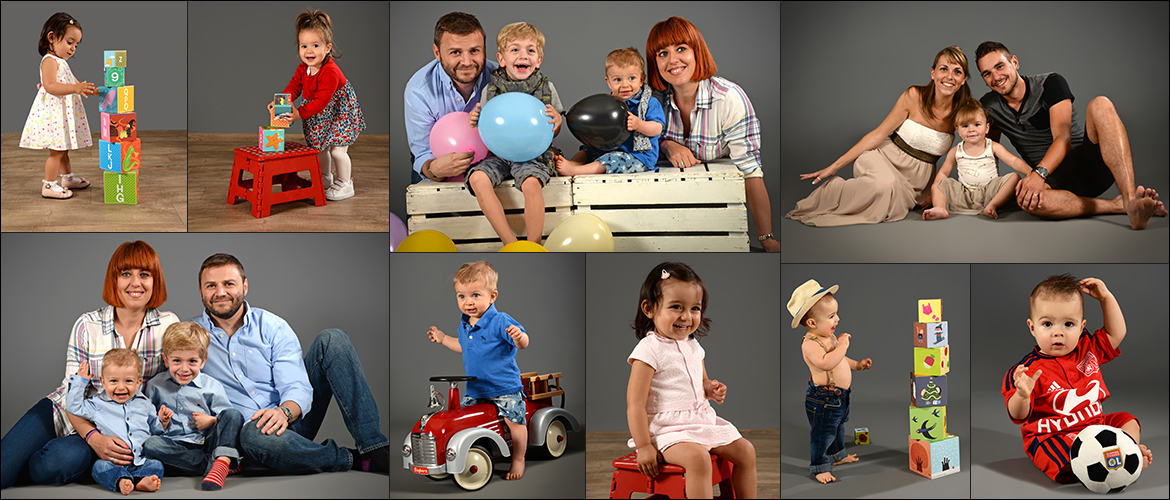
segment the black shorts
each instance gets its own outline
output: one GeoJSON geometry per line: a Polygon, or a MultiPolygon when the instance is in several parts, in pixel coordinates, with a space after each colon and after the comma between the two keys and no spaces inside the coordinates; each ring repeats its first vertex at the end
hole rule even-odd
{"type": "Polygon", "coordinates": [[[1047,184],[1053,189],[1066,190],[1083,197],[1098,197],[1114,184],[1114,178],[1112,173],[1103,161],[1099,145],[1093,144],[1086,136],[1080,145],[1069,151],[1061,165],[1047,178],[1047,184]]]}

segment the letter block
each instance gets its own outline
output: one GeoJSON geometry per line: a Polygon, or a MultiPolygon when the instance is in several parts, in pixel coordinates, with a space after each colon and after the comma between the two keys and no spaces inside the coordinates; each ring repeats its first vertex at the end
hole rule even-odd
{"type": "Polygon", "coordinates": [[[934,479],[955,473],[960,472],[960,449],[959,438],[954,435],[948,435],[942,440],[931,442],[915,439],[913,433],[908,437],[909,451],[909,469],[930,479],[934,479]]]}
{"type": "Polygon", "coordinates": [[[125,67],[108,67],[104,68],[105,86],[110,87],[119,87],[124,85],[125,75],[125,67]]]}
{"type": "Polygon", "coordinates": [[[126,68],[126,50],[108,50],[104,52],[104,67],[109,68],[115,67],[126,68]]]}
{"type": "Polygon", "coordinates": [[[110,142],[120,142],[137,140],[137,132],[136,113],[103,113],[101,115],[101,139],[110,142]]]}
{"type": "Polygon", "coordinates": [[[928,323],[918,322],[914,322],[914,336],[913,343],[915,347],[942,347],[948,345],[949,333],[948,325],[946,321],[928,323]]]}
{"type": "Polygon", "coordinates": [[[134,111],[134,86],[111,87],[98,86],[99,107],[99,111],[103,113],[128,113],[134,111]]]}
{"type": "Polygon", "coordinates": [[[99,167],[104,171],[115,173],[127,173],[139,170],[141,162],[140,140],[135,140],[112,143],[99,139],[99,152],[100,156],[99,167]]]}
{"type": "Polygon", "coordinates": [[[947,419],[945,406],[928,408],[909,407],[909,416],[910,438],[925,441],[938,441],[944,439],[947,434],[947,419]]]}
{"type": "Polygon", "coordinates": [[[918,302],[918,322],[938,322],[942,321],[942,310],[941,299],[920,299],[918,302]]]}
{"type": "Polygon", "coordinates": [[[270,112],[270,126],[274,127],[278,127],[287,128],[291,126],[291,120],[277,118],[274,110],[270,112]]]}
{"type": "Polygon", "coordinates": [[[126,173],[118,173],[103,171],[104,191],[104,202],[108,204],[137,204],[138,198],[138,171],[126,173]]]}
{"type": "Polygon", "coordinates": [[[869,433],[868,428],[862,427],[864,428],[855,428],[855,445],[865,445],[870,444],[869,433]]]}
{"type": "Polygon", "coordinates": [[[259,129],[259,146],[263,152],[284,152],[285,129],[280,127],[269,127],[261,126],[259,129]]]}
{"type": "Polygon", "coordinates": [[[914,347],[914,360],[913,371],[916,375],[921,376],[929,375],[938,376],[946,375],[950,371],[949,346],[937,348],[926,348],[914,347]]]}
{"type": "Polygon", "coordinates": [[[946,376],[921,376],[911,373],[910,375],[912,387],[911,405],[920,408],[943,406],[947,405],[947,389],[946,376]]]}
{"type": "Polygon", "coordinates": [[[290,113],[292,112],[292,103],[291,94],[282,93],[274,94],[274,115],[278,115],[290,113]]]}

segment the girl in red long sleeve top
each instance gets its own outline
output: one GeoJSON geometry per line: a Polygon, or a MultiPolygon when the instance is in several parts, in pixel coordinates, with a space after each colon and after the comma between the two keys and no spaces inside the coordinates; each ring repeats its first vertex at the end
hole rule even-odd
{"type": "Polygon", "coordinates": [[[331,20],[325,12],[306,9],[297,17],[296,24],[298,53],[301,61],[283,92],[291,95],[294,100],[300,95],[303,99],[302,106],[294,107],[291,115],[281,115],[294,120],[301,119],[307,145],[321,151],[321,165],[327,199],[333,201],[345,199],[355,195],[351,175],[351,162],[346,150],[366,127],[363,115],[354,89],[333,59],[341,55],[334,50],[331,20]]]}

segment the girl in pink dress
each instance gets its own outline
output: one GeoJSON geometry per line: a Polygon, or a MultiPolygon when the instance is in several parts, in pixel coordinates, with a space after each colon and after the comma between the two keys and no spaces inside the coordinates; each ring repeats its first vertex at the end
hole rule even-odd
{"type": "Polygon", "coordinates": [[[74,55],[82,38],[81,25],[68,13],[60,12],[50,17],[43,26],[38,45],[38,51],[42,58],[40,66],[41,81],[18,146],[31,149],[49,149],[49,156],[46,161],[41,193],[43,197],[60,199],[72,197],[71,189],[86,188],[90,183],[85,179],[73,176],[68,150],[92,146],[91,132],[80,96],[97,95],[97,87],[89,82],[77,82],[66,61],[74,55]]]}
{"type": "Polygon", "coordinates": [[[640,341],[627,360],[632,366],[627,392],[627,420],[632,437],[628,445],[637,449],[638,471],[652,478],[658,474],[658,461],[683,466],[687,470],[685,491],[688,498],[712,498],[711,454],[716,454],[733,463],[732,483],[738,498],[756,498],[756,456],[754,446],[729,422],[717,416],[707,400],[712,398],[721,405],[727,393],[727,386],[707,376],[704,362],[705,352],[696,339],[707,336],[710,319],[703,316],[708,297],[705,284],[688,265],[677,262],[667,262],[657,265],[646,278],[641,288],[638,310],[633,326],[640,341]]]}

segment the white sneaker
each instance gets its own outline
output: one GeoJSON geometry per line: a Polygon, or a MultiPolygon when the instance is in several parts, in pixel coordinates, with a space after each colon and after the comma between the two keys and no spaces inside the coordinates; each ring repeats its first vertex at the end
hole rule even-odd
{"type": "Polygon", "coordinates": [[[325,190],[325,196],[328,201],[337,201],[346,199],[354,196],[353,179],[347,180],[333,184],[325,190]]]}

